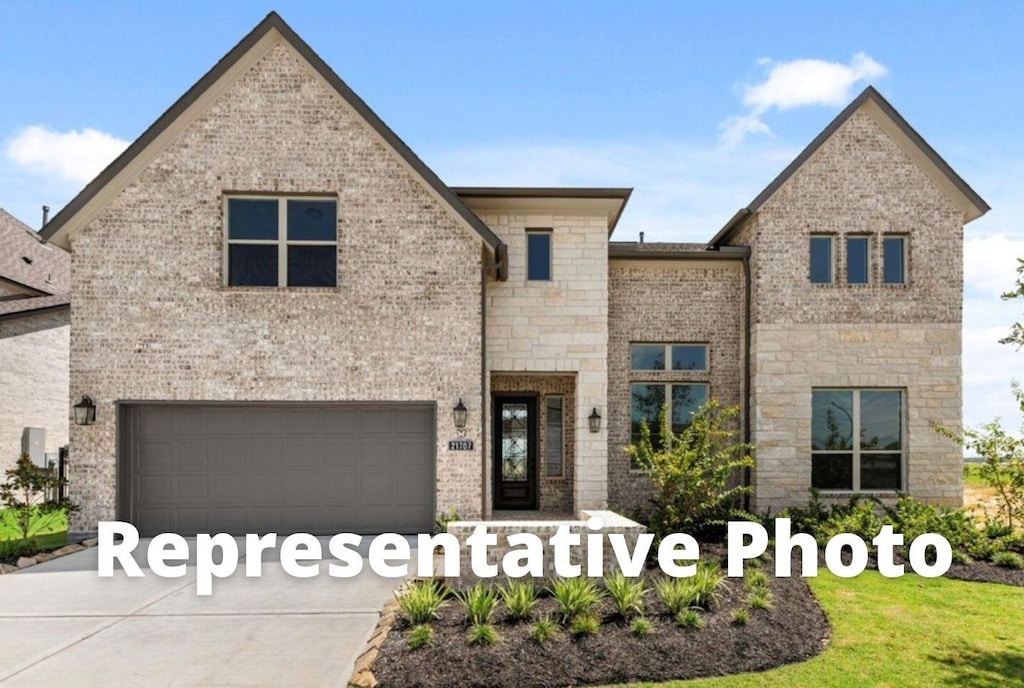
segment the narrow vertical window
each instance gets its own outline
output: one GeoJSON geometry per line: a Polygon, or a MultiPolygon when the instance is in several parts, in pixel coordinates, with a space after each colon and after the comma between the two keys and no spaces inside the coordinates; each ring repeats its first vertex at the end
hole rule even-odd
{"type": "Polygon", "coordinates": [[[883,279],[885,284],[906,284],[906,242],[904,237],[886,237],[883,241],[883,279]]]}
{"type": "Polygon", "coordinates": [[[832,237],[824,236],[813,236],[810,240],[810,282],[817,284],[828,284],[833,282],[833,244],[832,237]]]}
{"type": "Polygon", "coordinates": [[[563,475],[564,467],[564,408],[562,396],[547,396],[545,405],[546,421],[545,448],[545,474],[550,477],[558,477],[563,475]]]}
{"type": "Polygon", "coordinates": [[[550,281],[552,277],[552,232],[547,230],[527,231],[527,279],[531,281],[550,281]]]}
{"type": "Polygon", "coordinates": [[[848,237],[846,241],[847,263],[847,284],[867,284],[869,280],[869,237],[848,237]]]}

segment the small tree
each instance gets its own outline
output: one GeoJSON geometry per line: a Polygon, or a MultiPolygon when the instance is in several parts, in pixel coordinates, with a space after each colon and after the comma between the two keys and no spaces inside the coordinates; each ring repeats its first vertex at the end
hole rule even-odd
{"type": "Polygon", "coordinates": [[[48,495],[57,494],[66,482],[52,471],[35,465],[27,454],[23,454],[14,467],[5,471],[6,482],[0,485],[0,504],[7,509],[23,541],[30,542],[46,528],[54,524],[61,515],[71,513],[78,508],[68,500],[48,499],[48,495]]]}
{"type": "MultiPolygon", "coordinates": [[[[1003,300],[1010,300],[1019,298],[1024,299],[1024,259],[1018,258],[1017,279],[1014,289],[1001,295],[1003,300]]],[[[1012,325],[1010,334],[1006,337],[1000,339],[1000,343],[1007,344],[1014,344],[1019,350],[1024,344],[1024,324],[1019,322],[1012,325]]]]}
{"type": "Polygon", "coordinates": [[[657,537],[661,538],[672,532],[685,532],[698,537],[720,536],[730,515],[739,514],[739,498],[752,490],[741,483],[733,484],[739,472],[753,466],[752,445],[737,442],[735,426],[740,413],[740,407],[722,408],[717,400],[710,400],[695,413],[692,424],[677,435],[672,432],[667,406],[662,408],[660,416],[661,447],[656,448],[652,442],[651,431],[646,422],[641,423],[640,441],[626,449],[630,457],[652,480],[655,490],[650,525],[657,537]]]}

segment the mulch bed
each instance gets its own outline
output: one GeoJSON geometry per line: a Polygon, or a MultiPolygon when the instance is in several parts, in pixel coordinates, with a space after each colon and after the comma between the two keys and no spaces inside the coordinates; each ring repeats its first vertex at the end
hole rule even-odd
{"type": "MultiPolygon", "coordinates": [[[[825,615],[802,578],[777,579],[770,575],[769,584],[773,594],[774,610],[750,609],[750,621],[742,626],[732,623],[732,610],[744,605],[747,595],[742,580],[729,579],[720,589],[723,595],[717,608],[704,615],[705,626],[698,630],[679,628],[652,590],[647,597],[648,618],[655,625],[652,634],[644,638],[634,637],[606,599],[598,609],[604,623],[597,635],[578,638],[566,631],[541,646],[530,636],[532,623],[509,622],[500,606],[494,621],[501,642],[489,647],[468,646],[464,608],[452,600],[442,609],[431,645],[415,651],[407,649],[408,623],[400,620],[381,648],[372,670],[381,688],[429,686],[459,686],[487,688],[532,688],[605,684],[642,681],[661,681],[757,671],[808,659],[822,651],[831,633],[825,615]]],[[[538,605],[535,617],[555,613],[556,603],[546,597],[538,605]]]]}
{"type": "Polygon", "coordinates": [[[953,564],[944,576],[948,578],[973,582],[985,582],[1019,586],[1024,586],[1024,571],[997,566],[989,562],[972,562],[968,564],[953,564]]]}

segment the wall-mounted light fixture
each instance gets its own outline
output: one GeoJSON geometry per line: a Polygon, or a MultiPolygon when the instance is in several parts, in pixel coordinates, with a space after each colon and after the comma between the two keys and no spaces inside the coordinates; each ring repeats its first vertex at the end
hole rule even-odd
{"type": "Polygon", "coordinates": [[[78,403],[73,406],[75,424],[80,425],[91,425],[95,423],[96,419],[96,405],[89,395],[84,395],[78,403]]]}
{"type": "Polygon", "coordinates": [[[455,427],[458,432],[459,436],[464,436],[466,431],[468,412],[468,410],[460,397],[457,405],[453,408],[454,423],[455,427]]]}
{"type": "Polygon", "coordinates": [[[590,433],[596,433],[600,432],[602,418],[595,406],[588,418],[589,426],[590,433]]]}

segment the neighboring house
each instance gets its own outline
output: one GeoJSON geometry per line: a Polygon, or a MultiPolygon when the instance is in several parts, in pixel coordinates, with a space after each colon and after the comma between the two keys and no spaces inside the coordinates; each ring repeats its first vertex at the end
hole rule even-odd
{"type": "Polygon", "coordinates": [[[677,429],[707,397],[744,406],[745,431],[758,446],[753,509],[805,502],[812,484],[840,498],[858,489],[889,496],[901,489],[933,502],[960,503],[961,451],[931,431],[930,422],[956,427],[961,421],[962,228],[988,208],[872,88],[864,92],[760,195],[707,245],[608,242],[630,194],[628,189],[448,188],[278,16],[272,13],[46,226],[43,235],[73,252],[72,403],[87,394],[97,401],[96,424],[72,427],[73,497],[83,504],[78,527],[117,517],[135,522],[142,531],[426,531],[438,512],[454,508],[464,517],[492,516],[512,509],[558,515],[607,506],[626,511],[645,505],[649,486],[623,453],[639,423],[667,403],[677,429]]]}
{"type": "Polygon", "coordinates": [[[25,447],[42,464],[47,456],[56,457],[60,448],[68,443],[69,408],[68,403],[69,378],[70,286],[70,255],[63,249],[43,241],[32,228],[0,208],[0,481],[4,470],[13,466],[25,447]],[[25,446],[27,427],[30,444],[25,446]]]}

